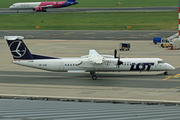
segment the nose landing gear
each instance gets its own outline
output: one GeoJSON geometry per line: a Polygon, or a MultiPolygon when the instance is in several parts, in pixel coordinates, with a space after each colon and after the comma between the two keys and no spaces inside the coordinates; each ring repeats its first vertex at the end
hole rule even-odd
{"type": "Polygon", "coordinates": [[[168,75],[168,72],[166,71],[165,70],[164,75],[168,75]]]}
{"type": "Polygon", "coordinates": [[[92,75],[92,79],[95,80],[97,79],[97,76],[96,75],[92,75]]]}

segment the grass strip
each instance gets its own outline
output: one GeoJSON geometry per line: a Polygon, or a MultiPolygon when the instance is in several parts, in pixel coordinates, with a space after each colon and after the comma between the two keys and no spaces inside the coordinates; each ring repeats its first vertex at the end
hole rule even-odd
{"type": "Polygon", "coordinates": [[[178,13],[176,12],[138,12],[140,13],[134,12],[89,12],[85,13],[42,13],[20,14],[14,14],[0,15],[0,29],[3,30],[127,30],[126,26],[131,26],[130,30],[177,30],[178,28],[178,13]],[[36,26],[40,26],[40,28],[33,28],[36,26]]]}

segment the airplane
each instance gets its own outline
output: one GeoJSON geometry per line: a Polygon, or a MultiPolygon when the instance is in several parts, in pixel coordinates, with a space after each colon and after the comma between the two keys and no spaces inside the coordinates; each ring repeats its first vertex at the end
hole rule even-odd
{"type": "Polygon", "coordinates": [[[33,9],[33,11],[40,12],[40,11],[42,12],[46,12],[46,9],[51,8],[60,8],[69,6],[74,5],[80,3],[75,1],[77,0],[58,1],[50,2],[48,2],[48,0],[45,1],[47,2],[29,2],[19,3],[15,3],[9,7],[10,9],[15,10],[20,10],[29,9],[33,9]]]}
{"type": "Polygon", "coordinates": [[[91,75],[93,80],[97,80],[97,74],[95,73],[104,72],[113,72],[118,71],[116,72],[127,71],[141,71],[139,72],[146,71],[164,71],[164,75],[167,75],[168,73],[167,71],[175,70],[175,68],[171,65],[159,58],[120,58],[120,56],[117,57],[117,50],[114,51],[114,56],[112,55],[103,55],[99,54],[96,50],[92,49],[89,50],[89,55],[85,55],[77,58],[62,58],[52,57],[34,54],[31,54],[31,53],[28,49],[23,41],[24,37],[22,36],[4,36],[8,44],[13,57],[14,58],[13,63],[16,64],[29,67],[45,70],[49,71],[62,72],[90,72],[91,75]]]}

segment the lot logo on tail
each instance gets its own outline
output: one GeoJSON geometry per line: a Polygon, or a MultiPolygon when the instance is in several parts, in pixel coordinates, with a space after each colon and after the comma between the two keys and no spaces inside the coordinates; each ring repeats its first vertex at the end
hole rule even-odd
{"type": "Polygon", "coordinates": [[[20,58],[24,56],[26,52],[26,48],[23,44],[22,41],[15,41],[10,44],[10,49],[12,54],[14,58],[20,58]]]}

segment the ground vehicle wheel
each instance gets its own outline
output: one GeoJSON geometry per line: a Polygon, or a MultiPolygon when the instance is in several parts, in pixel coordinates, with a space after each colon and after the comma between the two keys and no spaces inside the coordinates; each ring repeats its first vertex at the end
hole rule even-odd
{"type": "Polygon", "coordinates": [[[96,74],[95,76],[94,74],[92,77],[93,80],[96,80],[97,78],[96,74]]]}

